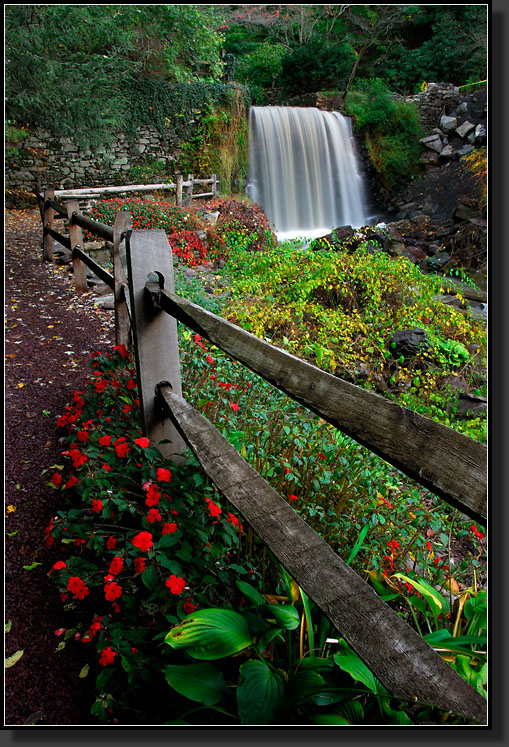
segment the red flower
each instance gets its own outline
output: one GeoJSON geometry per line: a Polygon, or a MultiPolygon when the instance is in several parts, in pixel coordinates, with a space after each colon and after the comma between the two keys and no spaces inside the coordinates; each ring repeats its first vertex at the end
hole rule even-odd
{"type": "Polygon", "coordinates": [[[109,567],[109,573],[114,575],[118,575],[123,569],[124,562],[124,558],[119,556],[115,556],[112,560],[109,567]]]}
{"type": "Polygon", "coordinates": [[[477,529],[475,525],[471,525],[470,528],[471,530],[478,540],[483,540],[484,538],[484,534],[477,529]]]}
{"type": "Polygon", "coordinates": [[[221,507],[214,503],[211,499],[207,498],[205,498],[209,511],[210,515],[213,517],[217,517],[221,514],[222,510],[221,507]]]}
{"type": "Polygon", "coordinates": [[[72,449],[69,451],[64,453],[72,458],[74,468],[78,468],[87,462],[88,456],[83,454],[77,449],[72,449]]]}
{"type": "Polygon", "coordinates": [[[111,647],[107,647],[107,648],[102,650],[99,660],[99,663],[102,667],[113,663],[116,655],[116,652],[111,649],[111,647]]]}
{"type": "Polygon", "coordinates": [[[164,523],[162,529],[162,535],[175,532],[179,529],[176,523],[172,522],[173,523],[164,523]]]}
{"type": "Polygon", "coordinates": [[[99,513],[103,508],[103,503],[101,500],[95,499],[93,500],[92,501],[92,511],[96,513],[99,513]]]}
{"type": "Polygon", "coordinates": [[[117,439],[114,446],[116,453],[118,457],[126,457],[130,449],[126,440],[122,438],[123,440],[117,439]]]}
{"type": "Polygon", "coordinates": [[[161,493],[155,484],[150,484],[147,491],[146,505],[150,507],[158,504],[161,497],[161,493]]]}
{"type": "Polygon", "coordinates": [[[239,405],[235,403],[231,403],[230,401],[230,404],[231,408],[235,411],[239,409],[239,405]]]}
{"type": "Polygon", "coordinates": [[[115,549],[117,540],[112,536],[110,536],[106,542],[106,548],[110,550],[115,549]]]}
{"type": "Polygon", "coordinates": [[[87,431],[83,430],[79,430],[77,433],[77,437],[80,442],[87,442],[89,437],[89,435],[87,431]]]}
{"type": "Polygon", "coordinates": [[[113,350],[119,353],[119,355],[123,358],[127,358],[129,357],[129,353],[125,346],[126,345],[117,345],[113,347],[113,350]]]}
{"type": "Polygon", "coordinates": [[[52,477],[51,479],[51,483],[56,487],[58,487],[62,482],[63,481],[61,476],[59,473],[55,473],[52,477]]]}
{"type": "Polygon", "coordinates": [[[184,579],[176,576],[172,574],[169,579],[165,580],[165,584],[172,594],[178,595],[182,592],[185,587],[186,583],[184,579]]]}
{"type": "Polygon", "coordinates": [[[198,334],[194,335],[194,337],[195,342],[202,348],[202,349],[207,350],[207,349],[203,343],[201,341],[202,337],[198,334]]]}
{"type": "Polygon", "coordinates": [[[74,487],[79,481],[77,477],[75,476],[71,476],[67,481],[65,484],[64,488],[67,489],[74,487]]]}
{"type": "Polygon", "coordinates": [[[127,383],[127,388],[128,390],[132,390],[136,388],[137,387],[137,383],[132,379],[129,379],[127,383]]]}
{"type": "Polygon", "coordinates": [[[134,567],[135,573],[140,573],[144,571],[146,566],[146,558],[142,557],[138,558],[134,558],[134,567]]]}
{"type": "Polygon", "coordinates": [[[240,525],[238,518],[234,515],[232,513],[228,513],[226,518],[228,522],[232,523],[233,525],[239,529],[239,531],[243,532],[243,527],[241,523],[240,525]]]}
{"type": "Polygon", "coordinates": [[[190,614],[197,610],[198,606],[193,603],[191,597],[190,599],[183,602],[183,609],[186,614],[190,614]]]}
{"type": "Polygon", "coordinates": [[[135,536],[131,541],[133,545],[144,552],[147,552],[153,545],[152,534],[146,531],[142,531],[142,532],[135,536]]]}
{"type": "Polygon", "coordinates": [[[116,582],[112,581],[107,583],[104,588],[105,593],[105,597],[107,601],[113,601],[118,598],[122,596],[123,591],[121,586],[116,582]]]}
{"type": "Polygon", "coordinates": [[[111,443],[111,436],[107,435],[106,435],[99,437],[99,444],[102,446],[109,446],[111,443]]]}
{"type": "Polygon", "coordinates": [[[68,578],[67,589],[76,597],[83,600],[85,596],[89,594],[89,589],[80,578],[75,576],[72,576],[68,578]]]}
{"type": "Polygon", "coordinates": [[[50,573],[54,571],[55,570],[60,570],[67,567],[65,562],[63,561],[57,561],[52,567],[49,572],[50,573]]]}
{"type": "Polygon", "coordinates": [[[103,470],[105,470],[107,472],[111,471],[111,467],[108,464],[104,463],[102,465],[103,470]]]}
{"type": "Polygon", "coordinates": [[[151,508],[146,517],[146,519],[149,523],[153,523],[156,521],[161,522],[162,518],[159,511],[155,508],[151,508]]]}
{"type": "Polygon", "coordinates": [[[149,439],[145,437],[141,437],[135,440],[135,444],[139,445],[140,447],[144,449],[148,447],[150,443],[149,439]]]}
{"type": "Polygon", "coordinates": [[[298,500],[298,496],[294,495],[289,495],[288,497],[291,503],[298,500]]]}
{"type": "Polygon", "coordinates": [[[157,480],[161,482],[169,482],[171,478],[171,471],[168,469],[162,468],[158,468],[157,473],[157,480]]]}

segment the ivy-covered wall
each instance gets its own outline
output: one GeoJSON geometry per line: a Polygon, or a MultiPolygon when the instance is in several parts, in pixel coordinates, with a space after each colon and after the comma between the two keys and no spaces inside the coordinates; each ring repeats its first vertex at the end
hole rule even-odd
{"type": "Polygon", "coordinates": [[[87,143],[81,139],[59,136],[42,129],[8,126],[6,131],[5,174],[6,178],[7,206],[21,206],[30,198],[36,178],[43,188],[50,187],[58,189],[172,181],[177,172],[192,173],[197,177],[209,177],[214,173],[220,176],[220,188],[227,192],[240,188],[247,173],[248,132],[247,119],[248,103],[243,87],[219,85],[213,86],[188,86],[178,90],[174,87],[153,85],[149,92],[145,91],[143,100],[132,90],[132,117],[127,131],[110,131],[101,143],[87,143]]]}

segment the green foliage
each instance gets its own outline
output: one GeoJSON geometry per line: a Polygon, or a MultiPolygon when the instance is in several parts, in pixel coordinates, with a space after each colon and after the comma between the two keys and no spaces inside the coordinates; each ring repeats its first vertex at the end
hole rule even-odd
{"type": "MultiPolygon", "coordinates": [[[[195,5],[112,6],[108,5],[74,6],[45,5],[29,6],[11,5],[6,8],[6,111],[9,118],[33,127],[40,126],[57,135],[71,136],[81,143],[96,145],[111,142],[115,132],[139,125],[140,109],[144,118],[152,112],[161,122],[165,112],[152,110],[154,94],[150,84],[163,81],[167,89],[169,80],[180,86],[200,83],[196,68],[198,62],[207,61],[208,75],[212,80],[221,74],[220,53],[221,38],[211,28],[209,21],[211,11],[195,5]]],[[[180,90],[175,90],[173,97],[181,96],[180,90]]]]}
{"type": "Polygon", "coordinates": [[[267,42],[260,44],[251,52],[242,56],[238,61],[235,68],[235,76],[237,80],[256,86],[263,88],[271,88],[279,77],[282,72],[284,59],[287,51],[283,45],[274,44],[267,42]]]}
{"type": "Polygon", "coordinates": [[[300,45],[295,47],[283,57],[281,62],[282,68],[278,83],[282,86],[291,94],[314,92],[330,87],[341,88],[346,84],[355,56],[354,50],[347,43],[339,43],[331,44],[318,37],[312,37],[307,44],[300,45]]]}
{"type": "Polygon", "coordinates": [[[419,173],[421,151],[419,140],[423,133],[420,123],[418,109],[414,104],[402,101],[396,101],[382,80],[378,78],[370,81],[359,80],[356,87],[346,96],[346,106],[348,114],[353,117],[356,126],[364,132],[370,159],[378,173],[386,196],[394,196],[395,192],[407,186],[409,180],[419,173]]]}

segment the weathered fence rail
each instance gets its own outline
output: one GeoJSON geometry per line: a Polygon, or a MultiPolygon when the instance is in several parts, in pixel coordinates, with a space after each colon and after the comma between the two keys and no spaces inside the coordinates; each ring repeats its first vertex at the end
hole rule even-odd
{"type": "MultiPolygon", "coordinates": [[[[449,710],[480,723],[486,723],[486,701],[371,589],[294,510],[182,396],[177,334],[177,319],[290,396],[480,523],[486,524],[486,447],[455,431],[319,369],[263,341],[174,293],[172,256],[165,231],[131,231],[128,213],[118,214],[114,229],[105,226],[114,243],[114,275],[106,282],[115,289],[116,306],[124,303],[124,320],[128,319],[136,358],[143,431],[169,457],[178,460],[189,446],[211,479],[303,589],[309,595],[388,690],[396,696],[449,710]],[[119,245],[125,237],[127,273],[120,262],[119,245]]],[[[46,211],[68,216],[70,227],[87,227],[97,233],[98,223],[93,226],[75,210],[54,204],[54,194],[40,206],[46,238],[49,234],[46,211]]],[[[71,250],[77,263],[92,263],[71,236],[71,250]]],[[[125,329],[116,324],[117,341],[126,338],[125,329]]]]}

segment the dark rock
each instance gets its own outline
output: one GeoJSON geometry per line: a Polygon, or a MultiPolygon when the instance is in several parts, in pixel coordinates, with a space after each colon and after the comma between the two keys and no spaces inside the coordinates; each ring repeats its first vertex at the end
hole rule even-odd
{"type": "Polygon", "coordinates": [[[406,246],[402,252],[402,256],[404,256],[411,260],[414,264],[418,264],[422,260],[426,259],[427,255],[421,248],[414,246],[406,246]]]}
{"type": "Polygon", "coordinates": [[[487,412],[487,400],[483,397],[462,392],[459,397],[456,406],[456,415],[467,417],[475,417],[487,412]]]}
{"type": "Polygon", "coordinates": [[[433,270],[440,270],[447,266],[451,259],[450,255],[446,252],[439,252],[432,256],[428,257],[428,266],[433,270]]]}
{"type": "Polygon", "coordinates": [[[430,349],[430,344],[425,330],[420,328],[414,328],[394,332],[390,337],[389,342],[389,347],[395,356],[403,355],[405,358],[409,357],[413,357],[422,351],[430,349]]]}

